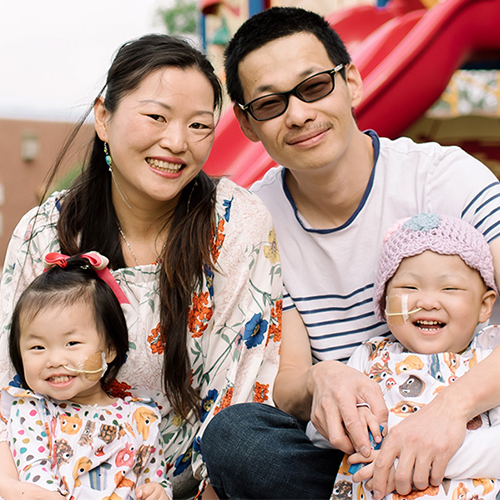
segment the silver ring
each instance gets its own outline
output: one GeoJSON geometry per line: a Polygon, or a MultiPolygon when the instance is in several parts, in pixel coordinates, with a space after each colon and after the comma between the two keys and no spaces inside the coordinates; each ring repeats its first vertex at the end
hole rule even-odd
{"type": "Polygon", "coordinates": [[[356,407],[365,407],[371,410],[371,406],[366,402],[364,402],[356,404],[356,407]]]}

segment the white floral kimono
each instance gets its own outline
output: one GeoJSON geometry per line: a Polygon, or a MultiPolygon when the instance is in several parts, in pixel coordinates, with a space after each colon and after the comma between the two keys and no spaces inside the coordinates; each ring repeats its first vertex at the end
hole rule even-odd
{"type": "MultiPolygon", "coordinates": [[[[197,483],[202,489],[207,473],[199,449],[200,441],[204,428],[213,415],[230,404],[252,401],[272,403],[272,388],[278,365],[279,346],[281,337],[282,287],[281,271],[275,235],[270,214],[258,197],[225,179],[221,179],[217,188],[215,232],[212,245],[213,268],[205,267],[203,282],[194,293],[188,316],[187,339],[192,371],[192,386],[198,390],[202,399],[200,420],[194,415],[187,421],[176,415],[162,391],[162,359],[163,347],[159,334],[158,265],[154,264],[114,270],[112,273],[131,303],[123,306],[129,330],[129,354],[113,385],[113,394],[120,397],[133,396],[154,399],[162,414],[161,431],[168,478],[172,481],[175,497],[192,495],[197,483]]],[[[8,336],[13,308],[20,294],[33,279],[43,271],[43,256],[49,252],[60,251],[56,228],[59,215],[60,193],[54,193],[39,209],[35,208],[25,215],[15,230],[8,248],[1,285],[0,388],[10,382],[14,375],[8,359],[8,336]]]]}

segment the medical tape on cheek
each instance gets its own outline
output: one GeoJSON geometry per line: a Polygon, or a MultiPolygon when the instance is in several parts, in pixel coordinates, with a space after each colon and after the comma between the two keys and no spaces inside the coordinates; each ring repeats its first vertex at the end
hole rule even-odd
{"type": "Polygon", "coordinates": [[[392,295],[386,297],[386,305],[385,312],[387,323],[390,325],[398,325],[402,324],[406,322],[408,318],[408,297],[407,293],[402,295],[392,295]]]}
{"type": "Polygon", "coordinates": [[[86,379],[92,381],[96,381],[102,378],[102,377],[106,371],[108,366],[105,359],[105,352],[99,351],[94,354],[83,360],[76,369],[66,365],[65,364],[64,368],[75,373],[84,374],[86,379]]]}
{"type": "Polygon", "coordinates": [[[420,306],[410,311],[408,306],[409,298],[408,294],[403,294],[401,295],[394,295],[386,297],[386,307],[385,312],[387,323],[394,326],[408,322],[410,315],[423,309],[420,306]]]}
{"type": "Polygon", "coordinates": [[[404,322],[406,323],[408,319],[408,295],[404,293],[401,297],[401,314],[404,322]]]}

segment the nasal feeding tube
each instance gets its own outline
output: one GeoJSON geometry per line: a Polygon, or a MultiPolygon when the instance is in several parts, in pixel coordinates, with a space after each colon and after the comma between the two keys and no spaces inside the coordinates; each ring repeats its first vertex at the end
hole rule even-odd
{"type": "Polygon", "coordinates": [[[408,322],[410,315],[422,310],[422,307],[417,307],[413,309],[409,310],[408,304],[409,296],[408,294],[404,294],[400,295],[392,295],[386,297],[386,303],[385,314],[388,325],[400,325],[408,322]]]}
{"type": "Polygon", "coordinates": [[[79,374],[84,374],[86,379],[92,381],[96,381],[102,378],[107,369],[108,365],[105,358],[105,354],[103,351],[99,351],[94,354],[82,360],[76,369],[67,365],[62,366],[69,371],[79,374]]]}

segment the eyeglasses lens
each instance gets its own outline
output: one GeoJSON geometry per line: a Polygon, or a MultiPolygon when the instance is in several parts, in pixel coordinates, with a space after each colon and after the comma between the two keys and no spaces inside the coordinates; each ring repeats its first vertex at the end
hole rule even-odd
{"type": "Polygon", "coordinates": [[[327,73],[321,73],[323,74],[316,75],[306,80],[299,85],[296,90],[296,95],[304,101],[307,102],[312,102],[321,99],[330,93],[333,89],[333,76],[327,73]]]}
{"type": "Polygon", "coordinates": [[[253,116],[258,120],[267,120],[276,117],[283,113],[287,106],[287,98],[285,95],[281,95],[273,95],[267,96],[257,100],[250,106],[250,110],[253,116]]]}
{"type": "Polygon", "coordinates": [[[269,95],[256,100],[250,107],[250,111],[256,120],[266,120],[271,119],[280,115],[287,109],[289,94],[294,94],[301,100],[305,102],[312,102],[320,99],[326,96],[333,91],[334,87],[333,75],[329,73],[320,73],[309,78],[302,82],[294,89],[289,93],[269,95]]]}

